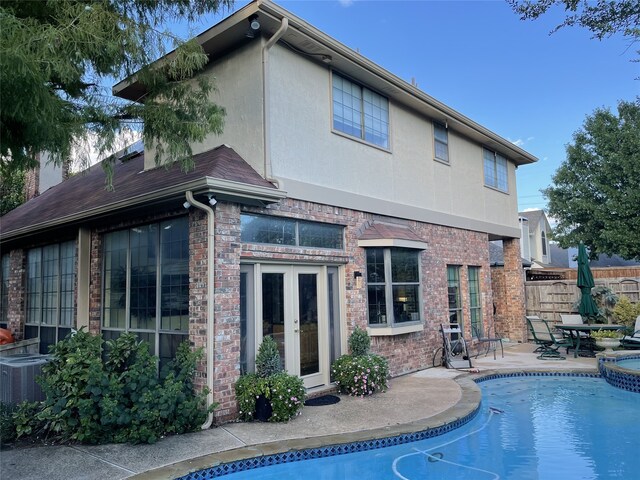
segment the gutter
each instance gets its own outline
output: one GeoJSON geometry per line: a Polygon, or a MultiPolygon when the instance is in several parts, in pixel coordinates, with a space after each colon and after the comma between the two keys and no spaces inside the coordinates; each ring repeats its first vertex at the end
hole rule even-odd
{"type": "MultiPolygon", "coordinates": [[[[208,285],[207,298],[207,337],[206,356],[207,364],[206,368],[207,380],[207,387],[209,391],[207,395],[207,408],[214,404],[213,391],[214,384],[213,380],[214,342],[214,303],[215,287],[214,283],[215,277],[215,217],[213,208],[195,200],[192,191],[188,190],[185,193],[187,201],[195,207],[206,212],[207,216],[208,238],[208,253],[207,258],[208,262],[207,273],[208,277],[207,281],[208,285]]],[[[212,425],[214,416],[213,412],[209,412],[206,422],[200,427],[204,430],[209,429],[212,425]]]]}
{"type": "Polygon", "coordinates": [[[270,114],[269,75],[269,51],[274,44],[286,33],[289,23],[288,18],[283,17],[279,28],[269,40],[265,44],[262,49],[263,87],[263,137],[264,159],[264,167],[265,179],[274,184],[278,189],[280,186],[278,180],[274,179],[272,175],[271,149],[270,142],[271,137],[270,122],[270,114]]]}

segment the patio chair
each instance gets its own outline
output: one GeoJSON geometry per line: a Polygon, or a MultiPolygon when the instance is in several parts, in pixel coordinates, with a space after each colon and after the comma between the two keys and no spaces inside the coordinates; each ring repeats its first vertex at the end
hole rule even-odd
{"type": "Polygon", "coordinates": [[[562,356],[558,350],[562,347],[566,348],[568,353],[569,348],[573,347],[573,342],[563,337],[556,337],[552,332],[546,320],[527,318],[526,319],[535,343],[539,346],[536,351],[541,353],[537,358],[541,360],[564,360],[567,358],[562,356]]]}
{"type": "Polygon", "coordinates": [[[473,368],[469,354],[466,341],[463,336],[462,330],[458,324],[441,324],[441,331],[443,339],[443,362],[446,367],[455,369],[466,368],[473,368]]]}
{"type": "MultiPolygon", "coordinates": [[[[581,315],[577,314],[559,314],[563,325],[581,325],[585,323],[581,315]]],[[[589,338],[589,334],[586,332],[578,332],[581,338],[589,338]]]]}
{"type": "MultiPolygon", "coordinates": [[[[494,360],[496,360],[496,354],[497,346],[500,345],[502,358],[504,358],[504,352],[502,338],[498,337],[494,334],[493,336],[483,336],[479,331],[478,325],[471,324],[472,332],[474,338],[477,343],[486,345],[485,358],[489,351],[493,351],[494,360]]],[[[479,347],[476,354],[477,359],[481,352],[479,347]]]]}
{"type": "Polygon", "coordinates": [[[636,319],[634,328],[634,332],[630,335],[625,336],[621,339],[620,343],[623,348],[628,349],[640,349],[640,314],[636,319]]]}

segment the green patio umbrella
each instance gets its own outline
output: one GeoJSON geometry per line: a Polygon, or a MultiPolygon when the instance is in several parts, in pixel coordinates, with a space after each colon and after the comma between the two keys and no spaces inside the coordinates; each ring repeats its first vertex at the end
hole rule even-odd
{"type": "Polygon", "coordinates": [[[584,244],[581,241],[578,248],[578,256],[577,260],[578,264],[577,277],[577,285],[581,292],[581,297],[579,307],[579,312],[582,316],[587,318],[596,316],[598,313],[598,308],[591,295],[591,289],[595,286],[592,273],[590,269],[588,255],[584,244]]]}

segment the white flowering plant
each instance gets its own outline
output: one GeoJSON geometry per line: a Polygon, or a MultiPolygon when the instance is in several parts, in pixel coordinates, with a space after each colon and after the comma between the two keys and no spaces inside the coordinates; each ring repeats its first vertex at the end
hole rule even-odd
{"type": "Polygon", "coordinates": [[[387,391],[388,362],[384,357],[374,354],[356,355],[343,355],[333,363],[332,368],[333,376],[337,385],[341,392],[349,395],[362,397],[373,394],[377,391],[387,391]]]}

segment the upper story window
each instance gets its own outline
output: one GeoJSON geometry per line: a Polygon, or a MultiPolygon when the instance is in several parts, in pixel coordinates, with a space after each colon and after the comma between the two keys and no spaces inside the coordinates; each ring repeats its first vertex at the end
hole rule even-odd
{"type": "Polygon", "coordinates": [[[367,270],[368,307],[369,326],[391,326],[421,320],[420,311],[420,297],[419,251],[413,249],[399,248],[376,248],[366,248],[367,270]]]}
{"type": "Polygon", "coordinates": [[[289,218],[249,214],[241,214],[241,242],[321,248],[343,249],[343,227],[339,225],[304,221],[289,218]]]}
{"type": "Polygon", "coordinates": [[[434,154],[436,159],[447,163],[449,162],[448,141],[448,131],[445,125],[435,122],[433,123],[434,133],[434,154]]]}
{"type": "Polygon", "coordinates": [[[107,340],[116,338],[124,332],[132,332],[141,340],[148,342],[150,353],[159,357],[161,368],[174,358],[179,344],[188,339],[189,325],[189,250],[187,217],[181,217],[154,224],[144,225],[105,234],[104,238],[102,335],[107,340]]]}
{"type": "Polygon", "coordinates": [[[506,158],[493,151],[483,148],[485,185],[495,188],[504,192],[508,192],[508,177],[507,162],[506,158]]]}
{"type": "Polygon", "coordinates": [[[545,256],[546,256],[548,251],[547,246],[547,240],[545,230],[541,231],[541,241],[542,255],[545,256]]]}
{"type": "Polygon", "coordinates": [[[332,77],[333,81],[333,128],[338,131],[384,148],[389,148],[389,106],[387,98],[380,95],[335,73],[332,77]]]}
{"type": "Polygon", "coordinates": [[[27,254],[26,311],[25,338],[40,338],[40,353],[48,353],[48,347],[62,339],[69,333],[74,325],[75,249],[75,241],[68,242],[30,249],[27,254]]]}

